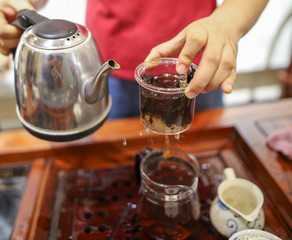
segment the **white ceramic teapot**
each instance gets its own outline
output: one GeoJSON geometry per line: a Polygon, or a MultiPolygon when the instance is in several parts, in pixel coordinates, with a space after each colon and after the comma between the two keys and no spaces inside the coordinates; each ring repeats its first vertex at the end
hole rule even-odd
{"type": "Polygon", "coordinates": [[[217,195],[213,201],[210,210],[210,218],[213,225],[218,232],[227,238],[239,231],[246,229],[263,229],[265,220],[264,212],[262,208],[264,199],[262,191],[253,183],[245,179],[240,178],[236,178],[233,168],[226,168],[224,171],[225,180],[218,186],[217,195]]]}

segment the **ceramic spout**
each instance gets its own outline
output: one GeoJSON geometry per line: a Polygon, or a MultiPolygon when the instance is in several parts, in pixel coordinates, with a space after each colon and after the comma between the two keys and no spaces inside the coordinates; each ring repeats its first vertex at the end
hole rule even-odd
{"type": "Polygon", "coordinates": [[[220,200],[225,206],[238,214],[247,221],[254,221],[258,215],[262,207],[264,199],[262,192],[257,185],[245,179],[237,178],[233,168],[224,168],[224,180],[218,187],[217,193],[220,200]]]}

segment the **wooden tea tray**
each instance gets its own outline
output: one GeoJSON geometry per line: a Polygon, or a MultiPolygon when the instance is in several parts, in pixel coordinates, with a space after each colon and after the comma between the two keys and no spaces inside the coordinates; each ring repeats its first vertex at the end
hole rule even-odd
{"type": "MultiPolygon", "coordinates": [[[[138,187],[135,176],[135,157],[137,153],[147,147],[154,149],[165,145],[165,137],[153,133],[147,134],[143,128],[138,118],[115,121],[108,121],[102,128],[92,135],[80,141],[60,144],[50,143],[33,138],[24,131],[14,131],[0,134],[0,165],[11,164],[22,162],[32,162],[31,170],[11,240],[71,239],[107,239],[114,230],[120,215],[128,202],[136,204],[138,187]]],[[[224,167],[233,167],[237,176],[251,180],[262,189],[265,199],[263,208],[266,220],[264,230],[275,234],[283,239],[291,239],[292,234],[291,173],[291,163],[277,153],[266,146],[266,138],[275,129],[290,126],[290,119],[292,115],[292,99],[266,104],[258,104],[227,109],[217,109],[203,112],[196,114],[191,128],[177,139],[170,137],[171,146],[185,150],[195,155],[201,166],[200,186],[199,190],[202,207],[202,213],[198,229],[194,239],[226,239],[218,234],[209,221],[208,208],[216,192],[216,188],[221,179],[224,167]]],[[[137,220],[132,220],[136,210],[131,211],[123,220],[125,225],[119,225],[113,239],[147,239],[140,228],[133,230],[139,224],[137,220]]]]}

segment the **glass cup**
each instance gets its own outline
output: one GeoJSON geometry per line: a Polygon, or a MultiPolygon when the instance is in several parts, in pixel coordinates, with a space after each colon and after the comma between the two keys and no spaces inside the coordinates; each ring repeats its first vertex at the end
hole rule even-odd
{"type": "Polygon", "coordinates": [[[199,164],[195,157],[191,154],[179,149],[171,148],[161,148],[150,152],[143,158],[140,164],[141,182],[139,193],[138,212],[140,221],[143,228],[143,232],[153,239],[184,239],[191,237],[196,228],[196,223],[200,216],[200,205],[197,192],[199,169],[199,164]]]}
{"type": "Polygon", "coordinates": [[[195,64],[191,64],[189,71],[185,74],[178,74],[176,70],[177,58],[162,58],[153,60],[151,63],[143,63],[138,66],[135,71],[135,79],[140,85],[140,108],[142,125],[154,132],[167,135],[176,134],[180,133],[188,129],[191,125],[194,113],[195,99],[190,99],[185,96],[184,92],[195,71],[197,66],[195,64]]]}

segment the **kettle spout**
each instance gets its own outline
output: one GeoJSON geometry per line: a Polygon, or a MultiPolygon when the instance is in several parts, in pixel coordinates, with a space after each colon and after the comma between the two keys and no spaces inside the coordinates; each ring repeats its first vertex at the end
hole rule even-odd
{"type": "Polygon", "coordinates": [[[103,64],[100,69],[97,73],[95,77],[85,82],[83,89],[83,97],[86,102],[90,104],[93,104],[97,102],[102,99],[102,98],[108,94],[108,79],[111,72],[120,68],[119,64],[113,60],[109,60],[103,64]]]}

